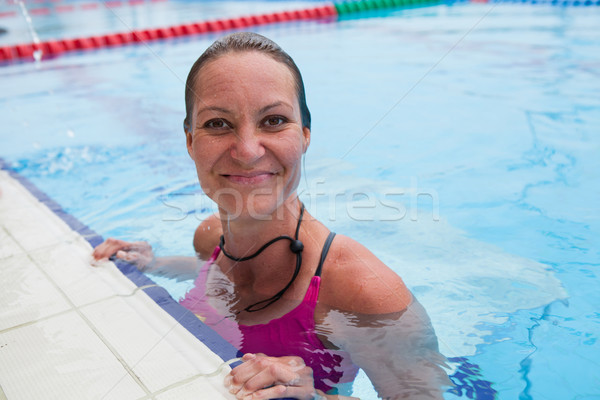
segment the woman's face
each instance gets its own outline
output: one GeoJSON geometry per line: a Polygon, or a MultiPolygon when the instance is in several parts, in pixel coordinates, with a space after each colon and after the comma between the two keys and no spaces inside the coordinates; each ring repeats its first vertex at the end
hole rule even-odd
{"type": "Polygon", "coordinates": [[[265,218],[272,216],[276,209],[294,193],[299,183],[302,154],[306,151],[310,138],[310,129],[302,127],[300,111],[293,76],[285,65],[262,53],[251,51],[229,53],[207,63],[201,69],[194,89],[195,99],[190,131],[186,133],[188,151],[195,163],[200,183],[205,193],[218,204],[221,213],[225,213],[231,218],[242,216],[265,218]]]}

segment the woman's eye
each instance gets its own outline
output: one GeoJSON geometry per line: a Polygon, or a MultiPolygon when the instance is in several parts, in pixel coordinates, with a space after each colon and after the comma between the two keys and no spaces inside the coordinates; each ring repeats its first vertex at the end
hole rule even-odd
{"type": "Polygon", "coordinates": [[[277,127],[282,125],[287,121],[284,117],[278,116],[272,116],[265,119],[264,124],[268,127],[277,127]]]}
{"type": "Polygon", "coordinates": [[[231,128],[225,120],[218,118],[220,119],[214,119],[207,121],[204,125],[205,128],[214,129],[222,129],[231,128]]]}

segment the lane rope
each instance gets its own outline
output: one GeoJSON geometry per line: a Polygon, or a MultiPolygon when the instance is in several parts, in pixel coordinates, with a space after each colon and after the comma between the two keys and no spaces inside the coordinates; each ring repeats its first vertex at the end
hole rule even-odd
{"type": "Polygon", "coordinates": [[[318,7],[289,11],[285,11],[263,14],[213,20],[172,26],[168,27],[133,30],[133,31],[67,39],[49,40],[38,43],[29,43],[0,47],[0,61],[20,60],[25,61],[33,61],[34,52],[41,50],[45,57],[55,57],[62,54],[71,52],[119,46],[135,43],[150,42],[160,40],[241,29],[256,26],[297,21],[318,20],[335,18],[337,14],[335,7],[331,4],[318,7]]]}
{"type": "MultiPolygon", "coordinates": [[[[0,48],[0,62],[13,61],[35,61],[34,56],[41,53],[45,58],[58,56],[65,53],[156,41],[189,36],[236,30],[257,26],[298,21],[335,19],[356,13],[395,8],[410,8],[431,6],[444,3],[449,0],[349,0],[326,4],[318,7],[230,18],[226,18],[159,28],[142,29],[125,32],[67,39],[61,39],[5,46],[0,48]]],[[[472,2],[544,4],[558,6],[600,6],[600,0],[469,0],[472,2]]],[[[112,0],[114,4],[130,4],[134,3],[163,1],[165,0],[112,0]]]]}

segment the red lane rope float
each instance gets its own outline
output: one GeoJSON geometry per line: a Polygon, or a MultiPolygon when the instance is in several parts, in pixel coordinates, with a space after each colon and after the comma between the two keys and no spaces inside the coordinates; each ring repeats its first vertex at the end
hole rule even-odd
{"type": "Polygon", "coordinates": [[[283,11],[273,13],[215,20],[167,27],[146,29],[120,33],[114,33],[102,35],[69,39],[51,40],[38,43],[21,44],[10,46],[0,47],[0,61],[20,60],[34,61],[33,53],[41,50],[44,56],[56,56],[69,52],[125,45],[131,43],[147,42],[172,38],[232,30],[261,25],[303,20],[316,20],[337,17],[337,12],[333,3],[319,7],[290,11],[283,11]]]}

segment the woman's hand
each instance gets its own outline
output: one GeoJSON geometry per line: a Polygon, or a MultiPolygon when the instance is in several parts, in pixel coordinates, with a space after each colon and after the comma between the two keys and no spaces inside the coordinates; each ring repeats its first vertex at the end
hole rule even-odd
{"type": "Polygon", "coordinates": [[[109,238],[94,249],[92,255],[95,260],[99,261],[114,256],[118,258],[129,262],[133,264],[142,271],[144,271],[150,267],[153,262],[154,258],[151,245],[144,241],[132,242],[127,242],[122,240],[111,238],[109,238]]]}
{"type": "Polygon", "coordinates": [[[323,398],[317,392],[314,387],[313,372],[311,368],[306,366],[302,358],[293,356],[285,357],[269,357],[263,354],[245,354],[242,359],[245,363],[233,369],[225,379],[225,385],[236,398],[245,400],[256,399],[293,398],[303,400],[311,400],[323,398]]]}

